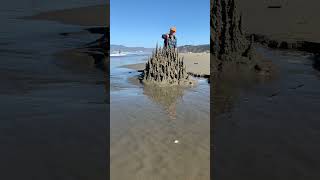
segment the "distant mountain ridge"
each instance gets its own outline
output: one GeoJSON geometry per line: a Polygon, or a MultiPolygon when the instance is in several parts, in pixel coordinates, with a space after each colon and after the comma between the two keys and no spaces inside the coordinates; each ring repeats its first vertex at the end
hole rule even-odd
{"type": "Polygon", "coordinates": [[[179,52],[184,53],[190,52],[195,53],[210,52],[210,45],[208,44],[204,44],[206,45],[186,45],[178,47],[179,52]]]}
{"type": "Polygon", "coordinates": [[[110,45],[110,50],[111,52],[114,51],[132,52],[142,51],[143,52],[150,52],[154,49],[152,48],[136,47],[129,47],[121,45],[110,45]]]}
{"type": "MultiPolygon", "coordinates": [[[[179,46],[178,48],[179,52],[184,53],[190,52],[195,53],[210,52],[210,45],[208,44],[204,44],[206,45],[187,45],[179,46]]],[[[155,48],[136,47],[129,47],[122,45],[110,45],[110,51],[112,52],[116,51],[129,52],[135,52],[139,51],[146,52],[153,52],[151,51],[155,48]]]]}

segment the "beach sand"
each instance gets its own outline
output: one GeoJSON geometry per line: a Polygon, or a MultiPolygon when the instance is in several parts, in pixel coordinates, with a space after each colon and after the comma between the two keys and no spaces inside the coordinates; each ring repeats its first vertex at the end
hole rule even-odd
{"type": "MultiPolygon", "coordinates": [[[[1,109],[0,118],[1,135],[0,152],[0,179],[89,179],[107,179],[107,149],[108,113],[108,106],[104,100],[109,93],[104,88],[104,72],[94,66],[94,59],[87,54],[71,50],[80,48],[85,44],[95,40],[102,35],[94,34],[82,29],[94,26],[104,26],[107,22],[103,17],[105,6],[92,6],[44,13],[35,17],[47,17],[42,19],[20,18],[31,15],[30,6],[31,2],[23,0],[14,0],[1,3],[4,10],[1,14],[0,45],[0,73],[1,85],[0,96],[1,100],[0,105],[1,109]],[[75,34],[70,33],[68,37],[59,35],[63,32],[75,32],[75,34]],[[52,22],[44,20],[53,20],[61,23],[52,22]],[[81,28],[77,25],[89,25],[81,28]]],[[[52,9],[46,2],[32,1],[32,5],[52,9]]],[[[75,0],[73,4],[90,4],[90,1],[82,0],[75,0]]],[[[65,1],[53,1],[51,3],[64,7],[65,1]]]]}
{"type": "Polygon", "coordinates": [[[109,16],[110,8],[109,4],[106,4],[102,5],[98,5],[86,7],[82,7],[69,9],[57,10],[55,11],[45,12],[38,14],[32,16],[24,17],[24,19],[43,20],[56,21],[62,23],[75,25],[88,26],[109,26],[110,22],[109,16]]]}
{"type": "MultiPolygon", "coordinates": [[[[209,76],[210,74],[210,54],[208,53],[180,53],[179,55],[183,57],[184,57],[184,64],[185,62],[187,72],[196,75],[205,76],[209,76]]],[[[137,64],[134,64],[122,66],[124,67],[140,71],[144,69],[145,67],[145,63],[141,63],[137,64]]]]}
{"type": "MultiPolygon", "coordinates": [[[[211,111],[214,124],[214,133],[211,132],[211,138],[214,142],[214,169],[213,178],[225,180],[242,179],[276,180],[289,179],[319,179],[320,158],[319,154],[320,148],[318,141],[320,129],[319,117],[320,95],[319,87],[320,73],[314,66],[312,54],[302,52],[274,50],[257,46],[257,51],[266,59],[270,60],[277,70],[277,76],[273,79],[265,79],[238,69],[226,69],[219,79],[215,80],[210,92],[212,97],[211,106],[211,111]]],[[[320,2],[315,0],[304,1],[294,0],[269,1],[261,0],[254,1],[248,0],[240,0],[239,4],[243,15],[243,27],[247,32],[265,35],[271,39],[286,41],[301,41],[320,42],[320,26],[317,21],[320,14],[318,9],[320,2]],[[268,8],[268,6],[277,6],[281,8],[268,8]]]]}
{"type": "MultiPolygon", "coordinates": [[[[189,179],[208,180],[210,175],[210,118],[209,113],[210,109],[209,104],[210,89],[206,79],[200,78],[196,87],[189,88],[148,86],[140,83],[137,77],[140,73],[132,69],[122,68],[124,64],[138,62],[146,62],[147,56],[129,56],[119,57],[111,57],[110,65],[111,67],[110,82],[111,88],[111,102],[110,111],[111,119],[110,123],[111,137],[110,155],[111,159],[111,179],[124,179],[141,180],[145,179],[156,180],[168,179],[183,180],[189,179]]],[[[145,67],[143,63],[141,67],[145,67]]]]}
{"type": "Polygon", "coordinates": [[[240,70],[230,70],[226,69],[226,73],[217,80],[213,82],[216,85],[211,90],[212,99],[211,110],[215,129],[211,136],[214,141],[215,150],[214,153],[214,164],[216,164],[213,175],[215,179],[231,180],[234,179],[258,179],[262,180],[277,179],[318,179],[320,176],[318,170],[320,166],[320,155],[317,153],[320,149],[318,142],[320,137],[316,135],[320,132],[319,115],[320,98],[319,87],[320,73],[313,68],[312,61],[309,56],[302,53],[278,51],[262,48],[257,49],[264,57],[270,59],[276,67],[279,75],[273,79],[265,79],[254,76],[240,70]]]}
{"type": "Polygon", "coordinates": [[[210,75],[210,54],[208,53],[181,53],[181,57],[182,55],[184,58],[184,62],[186,66],[188,72],[197,75],[210,75]]]}
{"type": "Polygon", "coordinates": [[[273,0],[269,1],[263,0],[240,0],[239,7],[243,15],[243,28],[249,33],[254,33],[266,35],[273,39],[280,40],[295,41],[299,40],[315,42],[320,42],[320,22],[319,24],[320,10],[319,12],[320,1],[316,0],[300,1],[302,0],[273,0]],[[267,8],[270,6],[281,6],[281,8],[267,8]]]}

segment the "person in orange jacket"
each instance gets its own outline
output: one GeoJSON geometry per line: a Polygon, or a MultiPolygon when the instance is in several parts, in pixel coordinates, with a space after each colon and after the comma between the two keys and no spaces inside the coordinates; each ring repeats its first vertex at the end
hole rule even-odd
{"type": "Polygon", "coordinates": [[[175,48],[176,50],[177,46],[177,39],[175,35],[176,33],[176,27],[171,27],[170,30],[170,32],[166,34],[163,34],[162,37],[164,40],[164,47],[167,48],[175,48]]]}

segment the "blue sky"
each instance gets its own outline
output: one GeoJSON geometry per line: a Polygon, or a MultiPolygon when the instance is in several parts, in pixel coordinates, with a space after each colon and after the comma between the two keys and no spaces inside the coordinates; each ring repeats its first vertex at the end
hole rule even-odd
{"type": "Polygon", "coordinates": [[[168,32],[171,26],[176,26],[177,32],[178,46],[189,44],[195,45],[202,44],[209,44],[210,40],[210,0],[110,0],[110,30],[111,44],[130,46],[154,47],[157,42],[162,45],[163,43],[161,35],[168,32]]]}

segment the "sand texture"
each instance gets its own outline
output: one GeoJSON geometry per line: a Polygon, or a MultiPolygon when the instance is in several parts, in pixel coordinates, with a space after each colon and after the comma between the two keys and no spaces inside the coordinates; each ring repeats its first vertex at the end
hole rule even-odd
{"type": "Polygon", "coordinates": [[[25,19],[44,20],[56,21],[61,23],[77,25],[86,26],[108,26],[108,28],[110,23],[108,18],[110,9],[109,3],[104,5],[99,5],[86,7],[82,7],[70,9],[59,10],[47,12],[44,12],[33,16],[27,17],[23,18],[25,19]]]}
{"type": "Polygon", "coordinates": [[[251,54],[252,48],[249,41],[246,38],[243,32],[242,27],[242,17],[238,11],[238,1],[234,0],[216,0],[211,3],[211,33],[212,31],[211,38],[211,53],[216,56],[218,60],[225,61],[234,61],[240,58],[246,58],[251,59],[251,54]]]}
{"type": "Polygon", "coordinates": [[[320,13],[319,8],[320,2],[317,0],[310,0],[306,1],[296,0],[275,0],[271,1],[259,0],[251,1],[253,0],[241,0],[241,3],[239,3],[239,7],[243,16],[243,21],[242,22],[244,30],[248,33],[254,33],[266,35],[273,39],[278,39],[290,41],[296,41],[298,40],[303,41],[320,42],[320,26],[319,22],[320,13]],[[279,8],[271,8],[277,6],[279,8]]]}

